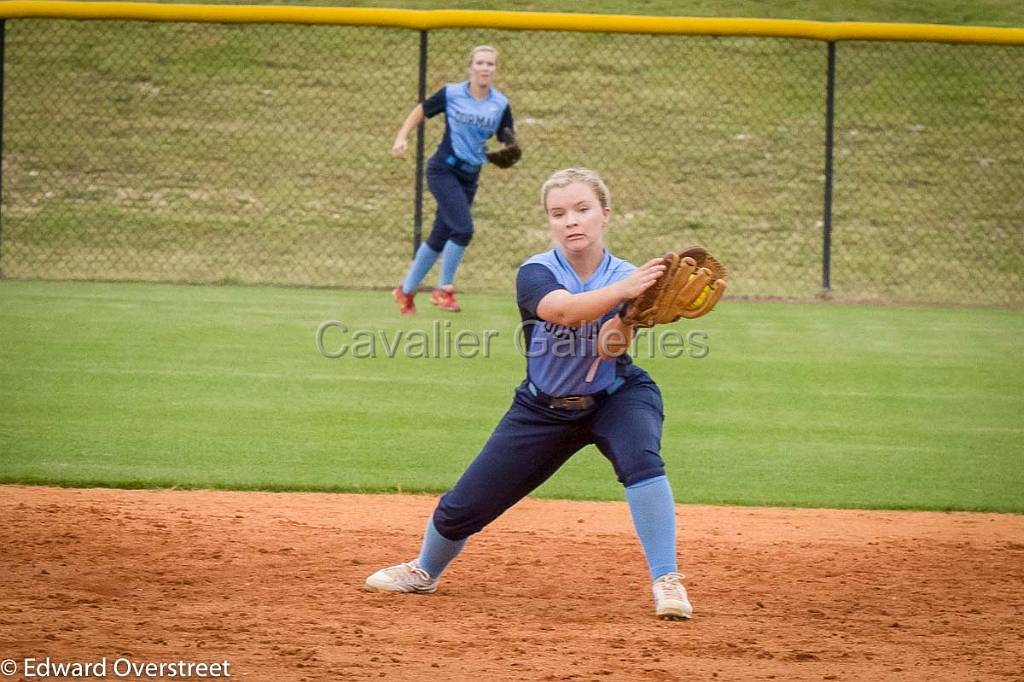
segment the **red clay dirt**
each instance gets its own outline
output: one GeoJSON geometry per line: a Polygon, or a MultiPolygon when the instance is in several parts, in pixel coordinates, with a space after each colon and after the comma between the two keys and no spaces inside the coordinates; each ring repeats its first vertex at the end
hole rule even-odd
{"type": "Polygon", "coordinates": [[[378,567],[414,557],[434,497],[226,492],[82,490],[3,486],[0,495],[0,659],[50,658],[53,663],[127,659],[133,662],[229,662],[230,678],[248,680],[748,680],[1024,680],[1024,516],[962,513],[919,513],[679,506],[682,555],[695,617],[687,623],[655,620],[645,565],[624,503],[563,502],[527,499],[470,542],[433,596],[373,594],[362,591],[363,578],[378,567]]]}

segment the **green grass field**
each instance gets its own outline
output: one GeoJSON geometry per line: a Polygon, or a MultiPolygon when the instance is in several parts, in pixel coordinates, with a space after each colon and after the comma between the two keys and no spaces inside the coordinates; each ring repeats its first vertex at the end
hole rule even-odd
{"type": "MultiPolygon", "coordinates": [[[[510,296],[466,295],[464,314],[442,318],[427,310],[414,320],[398,318],[387,293],[268,288],[0,281],[0,482],[93,486],[138,486],[347,491],[442,491],[452,484],[503,414],[525,365],[512,343],[517,314],[510,296]],[[376,359],[325,358],[316,350],[315,333],[320,322],[337,319],[349,326],[350,343],[358,329],[382,329],[392,343],[398,331],[429,330],[433,320],[452,320],[451,332],[496,330],[489,358],[387,358],[381,344],[376,359]]],[[[667,403],[664,454],[678,498],[682,502],[1024,512],[1024,365],[1024,316],[1015,311],[771,304],[727,301],[709,317],[681,329],[707,332],[708,357],[637,359],[659,382],[667,403]]],[[[591,499],[622,499],[610,465],[592,448],[583,451],[538,492],[543,496],[591,499]]],[[[339,332],[324,337],[328,349],[347,339],[339,332]]]]}

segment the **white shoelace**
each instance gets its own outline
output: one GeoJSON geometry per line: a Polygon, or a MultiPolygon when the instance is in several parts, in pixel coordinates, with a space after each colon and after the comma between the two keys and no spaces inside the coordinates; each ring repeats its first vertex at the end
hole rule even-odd
{"type": "Polygon", "coordinates": [[[431,577],[425,570],[411,561],[404,564],[403,565],[411,572],[417,575],[424,581],[428,583],[432,581],[431,577]]]}
{"type": "Polygon", "coordinates": [[[681,581],[683,576],[679,573],[669,573],[660,578],[655,583],[664,598],[681,598],[683,587],[681,581]]]}

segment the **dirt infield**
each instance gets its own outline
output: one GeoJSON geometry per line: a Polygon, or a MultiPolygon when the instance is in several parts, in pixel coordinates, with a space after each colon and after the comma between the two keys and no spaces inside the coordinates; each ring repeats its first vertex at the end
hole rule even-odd
{"type": "MultiPolygon", "coordinates": [[[[471,541],[434,596],[368,594],[360,590],[365,576],[377,567],[415,556],[433,497],[213,492],[78,490],[6,486],[0,488],[0,659],[86,662],[108,658],[110,680],[113,662],[229,662],[230,678],[266,681],[376,679],[419,680],[1024,680],[1024,517],[986,514],[905,513],[679,506],[684,568],[696,618],[686,623],[655,620],[646,572],[625,504],[527,500],[471,541]]],[[[11,679],[29,679],[21,668],[11,679]]]]}

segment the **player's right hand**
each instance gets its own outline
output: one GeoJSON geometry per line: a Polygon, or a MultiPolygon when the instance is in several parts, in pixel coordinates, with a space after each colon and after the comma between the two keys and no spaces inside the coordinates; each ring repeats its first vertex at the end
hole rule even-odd
{"type": "Polygon", "coordinates": [[[391,150],[391,155],[396,158],[403,158],[407,148],[407,139],[403,138],[397,138],[395,141],[391,150]]]}
{"type": "Polygon", "coordinates": [[[653,285],[666,270],[666,266],[663,258],[659,257],[646,262],[627,277],[619,281],[620,291],[623,299],[632,299],[637,297],[653,285]]]}

